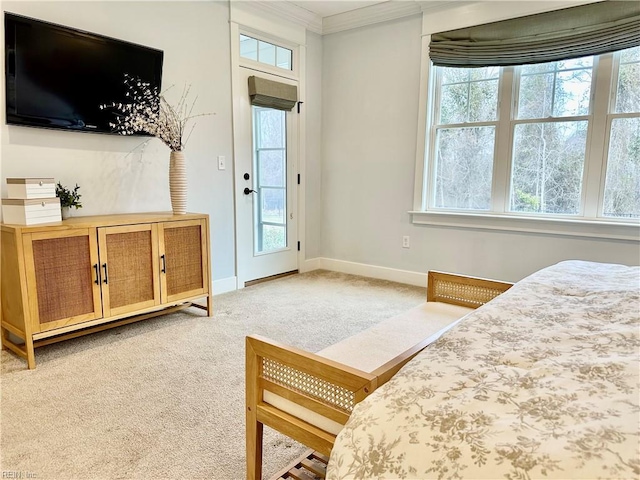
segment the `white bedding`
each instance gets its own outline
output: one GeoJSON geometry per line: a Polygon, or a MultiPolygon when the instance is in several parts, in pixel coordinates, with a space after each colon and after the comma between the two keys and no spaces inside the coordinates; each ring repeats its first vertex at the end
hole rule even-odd
{"type": "Polygon", "coordinates": [[[519,282],[512,289],[476,311],[410,362],[390,381],[356,406],[350,419],[335,441],[327,472],[327,479],[368,478],[501,479],[523,480],[535,478],[640,478],[639,426],[640,268],[572,261],[549,267],[519,282]]]}

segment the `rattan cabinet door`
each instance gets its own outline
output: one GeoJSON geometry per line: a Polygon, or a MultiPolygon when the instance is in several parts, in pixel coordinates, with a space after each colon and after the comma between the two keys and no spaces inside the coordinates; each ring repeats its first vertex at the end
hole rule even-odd
{"type": "Polygon", "coordinates": [[[138,224],[129,226],[103,227],[98,229],[103,306],[104,317],[112,317],[153,307],[160,305],[159,266],[157,224],[138,224]]]}
{"type": "Polygon", "coordinates": [[[29,309],[33,333],[42,332],[92,320],[103,317],[98,272],[98,258],[96,228],[79,229],[61,230],[23,235],[23,242],[29,298],[29,309]]]}
{"type": "Polygon", "coordinates": [[[158,225],[161,262],[161,283],[162,303],[169,303],[184,299],[191,298],[208,293],[208,266],[206,220],[190,220],[188,221],[165,222],[158,225]]]}

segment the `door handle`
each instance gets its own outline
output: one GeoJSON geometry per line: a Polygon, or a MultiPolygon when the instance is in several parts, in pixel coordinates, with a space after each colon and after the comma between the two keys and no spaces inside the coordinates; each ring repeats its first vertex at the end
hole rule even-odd
{"type": "Polygon", "coordinates": [[[164,253],[162,256],[161,254],[162,267],[161,272],[166,274],[166,259],[164,253]]]}
{"type": "Polygon", "coordinates": [[[107,265],[106,263],[103,264],[104,276],[104,283],[107,284],[108,284],[108,280],[107,265]]]}
{"type": "Polygon", "coordinates": [[[259,193],[255,190],[251,189],[247,187],[245,187],[244,190],[244,194],[247,195],[251,194],[252,193],[259,193]]]}
{"type": "Polygon", "coordinates": [[[94,283],[97,285],[101,284],[100,283],[99,270],[99,266],[98,264],[94,264],[93,269],[94,267],[96,278],[94,283]]]}

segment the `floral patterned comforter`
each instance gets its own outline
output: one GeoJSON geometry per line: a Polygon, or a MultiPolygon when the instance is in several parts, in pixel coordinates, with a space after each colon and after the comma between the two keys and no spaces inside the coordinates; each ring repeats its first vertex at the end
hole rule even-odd
{"type": "Polygon", "coordinates": [[[327,480],[354,478],[505,479],[515,480],[536,479],[640,478],[639,426],[640,268],[576,261],[568,261],[546,268],[522,280],[504,294],[474,312],[409,363],[394,378],[358,405],[336,440],[327,471],[327,480]]]}

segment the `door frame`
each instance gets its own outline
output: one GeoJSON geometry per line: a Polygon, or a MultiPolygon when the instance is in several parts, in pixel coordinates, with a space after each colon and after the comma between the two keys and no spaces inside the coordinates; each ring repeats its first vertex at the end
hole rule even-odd
{"type": "MultiPolygon", "coordinates": [[[[239,209],[239,202],[242,198],[242,189],[247,182],[242,178],[243,172],[237,166],[236,158],[237,152],[241,151],[240,138],[236,133],[241,128],[240,124],[242,117],[240,97],[247,94],[247,86],[241,82],[241,67],[297,81],[299,102],[304,104],[306,92],[305,83],[306,61],[306,47],[298,41],[283,39],[277,36],[230,21],[230,35],[232,78],[233,155],[234,225],[236,288],[240,289],[244,288],[246,279],[243,275],[248,259],[242,257],[239,242],[238,227],[241,221],[239,209]],[[241,33],[271,42],[294,50],[293,61],[294,70],[289,73],[285,70],[240,58],[239,39],[241,33]]],[[[304,105],[298,113],[292,112],[298,116],[297,161],[297,172],[300,177],[300,183],[291,186],[297,189],[295,197],[297,216],[297,222],[295,236],[300,245],[297,255],[297,267],[299,271],[305,259],[305,215],[306,115],[304,105]]],[[[297,248],[295,244],[291,248],[297,248]]]]}

